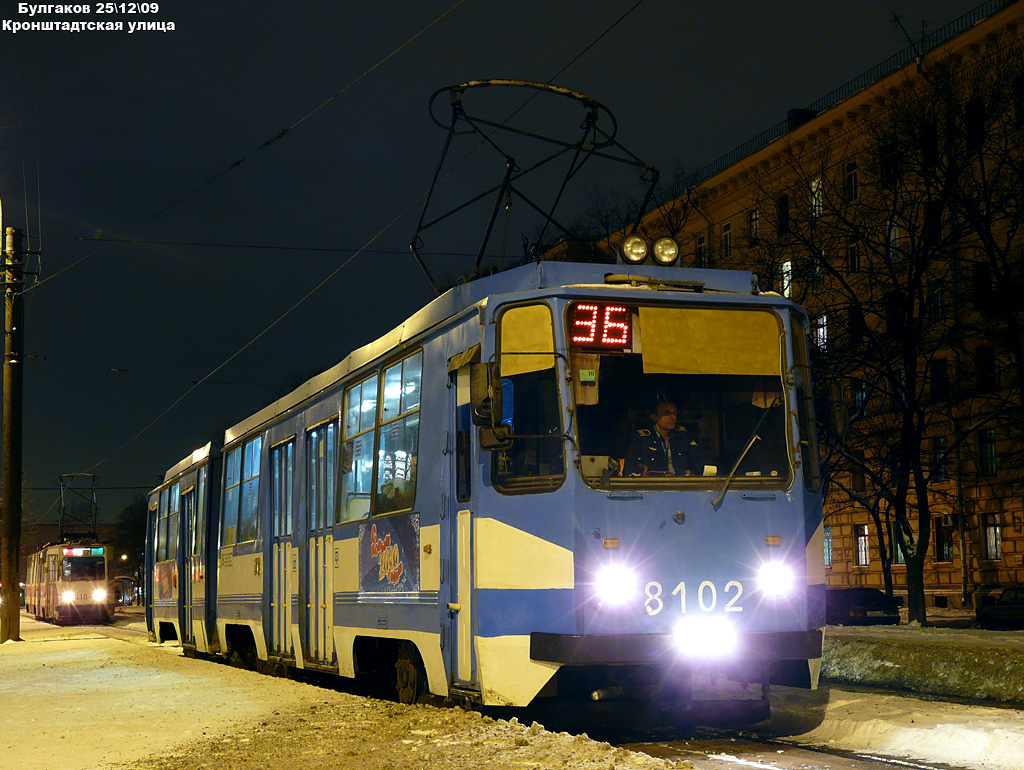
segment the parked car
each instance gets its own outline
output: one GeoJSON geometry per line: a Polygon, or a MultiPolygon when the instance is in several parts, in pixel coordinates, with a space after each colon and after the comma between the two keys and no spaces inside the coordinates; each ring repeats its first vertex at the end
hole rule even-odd
{"type": "Polygon", "coordinates": [[[866,587],[826,589],[826,622],[831,625],[867,625],[898,624],[900,620],[900,600],[888,597],[882,590],[866,587]]]}
{"type": "Polygon", "coordinates": [[[976,622],[979,627],[985,629],[1024,629],[1024,586],[1016,586],[1004,589],[994,603],[978,606],[976,610],[976,622]]]}

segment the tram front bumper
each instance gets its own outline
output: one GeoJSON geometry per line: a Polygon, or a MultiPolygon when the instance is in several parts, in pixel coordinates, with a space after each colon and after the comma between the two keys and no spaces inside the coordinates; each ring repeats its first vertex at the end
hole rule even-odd
{"type": "MultiPolygon", "coordinates": [[[[531,632],[530,657],[534,660],[573,666],[608,665],[664,665],[695,660],[679,649],[676,638],[670,634],[639,634],[575,635],[531,632]]],[[[813,660],[821,657],[823,634],[821,628],[807,631],[746,633],[737,636],[735,647],[725,660],[720,658],[717,662],[765,662],[791,660],[813,660]]]]}

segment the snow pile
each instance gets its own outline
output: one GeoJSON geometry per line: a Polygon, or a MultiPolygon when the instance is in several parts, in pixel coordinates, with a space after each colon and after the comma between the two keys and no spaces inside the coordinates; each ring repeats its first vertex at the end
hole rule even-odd
{"type": "Polygon", "coordinates": [[[1019,704],[1024,703],[1024,632],[994,632],[969,629],[896,626],[889,627],[853,628],[829,627],[826,631],[825,650],[822,663],[822,676],[831,681],[875,685],[891,689],[895,688],[923,694],[1019,704]]]}

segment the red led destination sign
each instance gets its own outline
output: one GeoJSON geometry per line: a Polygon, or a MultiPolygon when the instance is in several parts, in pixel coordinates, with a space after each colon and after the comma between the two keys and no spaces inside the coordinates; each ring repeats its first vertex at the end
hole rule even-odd
{"type": "Polygon", "coordinates": [[[570,323],[569,331],[571,343],[578,347],[592,347],[606,349],[622,349],[630,346],[631,334],[631,317],[629,308],[624,306],[599,303],[580,302],[571,306],[569,315],[570,323]]]}

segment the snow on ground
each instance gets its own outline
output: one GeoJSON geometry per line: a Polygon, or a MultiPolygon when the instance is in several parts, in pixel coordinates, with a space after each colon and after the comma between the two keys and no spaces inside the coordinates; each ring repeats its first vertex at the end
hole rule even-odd
{"type": "MultiPolygon", "coordinates": [[[[128,642],[78,628],[57,628],[22,616],[22,641],[0,644],[0,770],[99,770],[109,768],[172,770],[270,768],[300,766],[362,770],[428,767],[432,770],[511,768],[615,768],[651,770],[689,765],[651,757],[592,740],[458,710],[389,703],[183,657],[177,647],[148,643],[140,616],[122,615],[117,622],[128,642]]],[[[900,627],[828,628],[823,673],[831,681],[817,695],[785,690],[777,709],[815,715],[806,732],[784,738],[794,743],[934,761],[983,770],[1021,770],[1024,766],[1024,713],[1012,708],[971,706],[901,695],[865,693],[836,682],[873,682],[914,691],[1021,704],[1024,700],[1024,632],[990,632],[953,628],[900,627]]]]}

